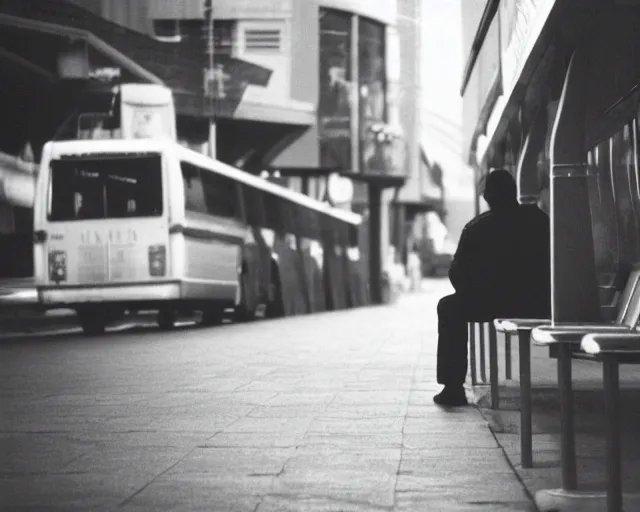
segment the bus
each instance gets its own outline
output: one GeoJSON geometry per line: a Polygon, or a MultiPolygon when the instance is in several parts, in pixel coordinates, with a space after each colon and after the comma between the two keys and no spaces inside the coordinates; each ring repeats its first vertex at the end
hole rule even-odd
{"type": "Polygon", "coordinates": [[[219,324],[230,309],[237,320],[250,320],[259,316],[274,317],[354,307],[366,303],[364,271],[357,252],[360,215],[339,209],[210,158],[168,139],[129,139],[81,140],[50,142],[44,146],[36,187],[34,209],[34,268],[39,303],[46,309],[73,308],[85,333],[98,334],[126,312],[157,311],[157,322],[162,329],[172,329],[178,316],[200,312],[205,325],[219,324]]]}

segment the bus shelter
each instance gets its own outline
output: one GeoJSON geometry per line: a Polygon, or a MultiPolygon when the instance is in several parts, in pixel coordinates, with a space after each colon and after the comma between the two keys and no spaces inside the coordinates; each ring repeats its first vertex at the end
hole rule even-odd
{"type": "MultiPolygon", "coordinates": [[[[489,112],[478,124],[472,153],[477,167],[485,174],[491,167],[507,167],[516,177],[521,202],[533,201],[546,188],[550,189],[552,310],[552,323],[606,323],[614,320],[619,295],[630,275],[633,265],[640,262],[640,80],[640,3],[633,1],[599,1],[577,2],[557,0],[539,2],[538,32],[521,61],[517,77],[511,83],[507,75],[508,55],[502,55],[502,81],[488,97],[489,112]]],[[[563,433],[561,440],[564,503],[553,510],[586,510],[588,496],[577,491],[575,447],[565,432],[573,417],[572,395],[561,394],[563,433]],[[581,508],[565,508],[574,497],[581,508]]],[[[558,366],[559,387],[571,386],[571,365],[565,359],[558,366]]],[[[608,447],[620,446],[609,430],[607,434],[608,447]]],[[[616,464],[608,464],[609,479],[615,479],[616,464]]]]}

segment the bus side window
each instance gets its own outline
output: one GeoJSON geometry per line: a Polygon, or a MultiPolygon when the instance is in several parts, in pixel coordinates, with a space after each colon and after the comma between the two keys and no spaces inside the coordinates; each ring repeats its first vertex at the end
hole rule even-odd
{"type": "Polygon", "coordinates": [[[240,208],[238,202],[237,183],[233,180],[225,176],[210,172],[201,172],[207,211],[209,214],[226,218],[239,218],[240,214],[240,208]]]}
{"type": "Polygon", "coordinates": [[[206,204],[204,190],[201,178],[201,172],[199,168],[185,162],[181,162],[181,166],[185,198],[185,207],[186,211],[202,213],[207,213],[207,209],[206,204]]]}

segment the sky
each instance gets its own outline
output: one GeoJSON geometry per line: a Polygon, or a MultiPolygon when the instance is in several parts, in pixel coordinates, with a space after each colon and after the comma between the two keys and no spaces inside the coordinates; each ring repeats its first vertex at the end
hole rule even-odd
{"type": "Polygon", "coordinates": [[[471,169],[463,164],[461,148],[462,100],[459,94],[464,63],[464,57],[462,53],[461,18],[461,0],[422,0],[422,63],[422,142],[429,159],[440,163],[444,170],[445,183],[450,197],[458,199],[472,198],[473,189],[471,169]]]}

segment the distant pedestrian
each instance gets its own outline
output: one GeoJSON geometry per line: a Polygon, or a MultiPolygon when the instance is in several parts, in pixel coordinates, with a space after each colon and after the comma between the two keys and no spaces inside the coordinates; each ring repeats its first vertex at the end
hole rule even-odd
{"type": "Polygon", "coordinates": [[[505,170],[494,170],[487,177],[483,196],[491,209],[472,220],[464,227],[449,272],[449,278],[455,290],[454,294],[442,298],[438,305],[438,345],[437,380],[445,388],[433,398],[437,404],[455,406],[467,404],[464,387],[467,370],[467,323],[473,321],[490,321],[500,316],[535,317],[547,312],[549,301],[549,218],[534,205],[523,207],[518,204],[516,186],[511,174],[505,170]],[[536,208],[537,212],[532,212],[530,208],[536,208]]]}
{"type": "Polygon", "coordinates": [[[416,243],[414,243],[411,250],[408,255],[407,260],[407,272],[410,282],[410,291],[419,291],[421,287],[422,275],[421,266],[421,262],[419,254],[419,249],[416,243]]]}

